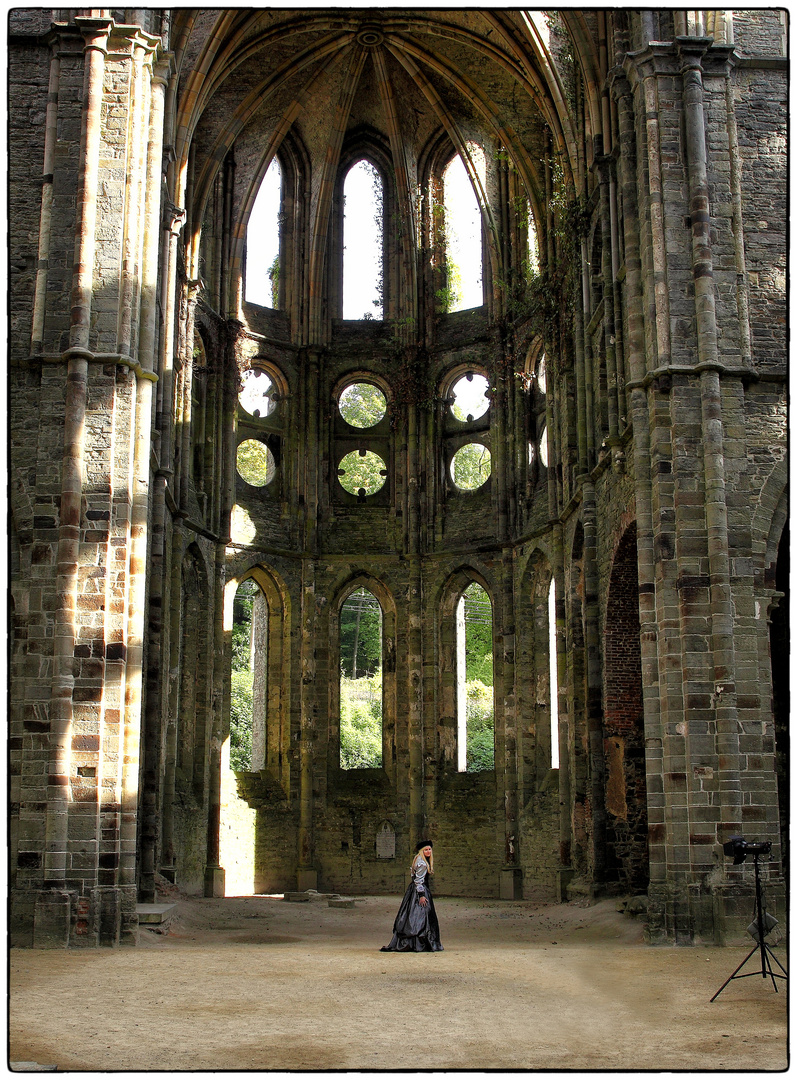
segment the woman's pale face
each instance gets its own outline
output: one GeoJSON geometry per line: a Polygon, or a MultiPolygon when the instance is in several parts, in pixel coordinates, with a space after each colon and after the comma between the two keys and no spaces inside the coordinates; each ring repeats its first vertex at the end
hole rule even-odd
{"type": "Polygon", "coordinates": [[[427,846],[422,849],[423,856],[427,859],[432,855],[432,846],[427,846]]]}

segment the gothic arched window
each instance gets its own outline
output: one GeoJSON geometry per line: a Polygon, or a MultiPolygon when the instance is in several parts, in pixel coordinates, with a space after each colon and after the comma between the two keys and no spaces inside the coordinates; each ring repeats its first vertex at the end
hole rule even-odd
{"type": "Polygon", "coordinates": [[[373,164],[362,157],[347,170],[343,186],[343,318],[350,320],[373,319],[382,320],[384,316],[384,186],[381,174],[373,164]]]}
{"type": "MultiPolygon", "coordinates": [[[[446,272],[447,280],[445,310],[452,312],[480,306],[484,303],[482,273],[482,223],[480,207],[469,176],[460,156],[455,154],[443,171],[442,178],[444,217],[446,272]]],[[[468,153],[480,178],[484,183],[485,163],[483,150],[474,144],[468,144],[468,153]]]]}
{"type": "Polygon", "coordinates": [[[279,307],[280,251],[280,221],[282,209],[282,171],[276,156],[272,161],[263,179],[252,209],[247,228],[245,298],[247,302],[275,309],[279,307]]]}
{"type": "Polygon", "coordinates": [[[383,760],[383,704],[382,659],[383,615],[379,600],[367,589],[360,587],[348,596],[341,607],[339,621],[340,647],[340,765],[342,769],[380,768],[383,760]]]}
{"type": "Polygon", "coordinates": [[[463,592],[456,607],[456,676],[457,698],[457,767],[459,772],[480,772],[493,769],[495,760],[494,735],[493,649],[492,606],[489,595],[478,583],[473,582],[463,592]]]}

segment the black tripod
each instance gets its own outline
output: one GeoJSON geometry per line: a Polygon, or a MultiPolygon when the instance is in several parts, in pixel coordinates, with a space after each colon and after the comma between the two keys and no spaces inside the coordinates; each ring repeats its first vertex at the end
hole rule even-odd
{"type": "Polygon", "coordinates": [[[759,852],[755,852],[754,857],[755,889],[755,907],[754,922],[748,930],[756,940],[754,947],[709,1001],[714,1001],[731,980],[759,974],[765,979],[769,975],[776,993],[778,989],[776,979],[787,979],[787,973],[765,941],[765,936],[776,926],[776,920],[766,914],[763,901],[759,872],[759,852]],[[760,971],[749,971],[739,975],[741,969],[758,949],[760,951],[761,963],[760,971]],[[775,962],[783,974],[774,971],[769,958],[775,962]]]}

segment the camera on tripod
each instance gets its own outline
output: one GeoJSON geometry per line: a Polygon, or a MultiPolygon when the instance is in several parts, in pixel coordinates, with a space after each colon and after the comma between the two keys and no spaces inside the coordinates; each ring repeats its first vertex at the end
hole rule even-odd
{"type": "Polygon", "coordinates": [[[757,842],[749,842],[740,836],[731,837],[731,838],[723,844],[723,851],[726,856],[731,857],[732,855],[734,866],[744,862],[748,854],[756,856],[763,854],[770,854],[772,847],[771,841],[757,842]]]}

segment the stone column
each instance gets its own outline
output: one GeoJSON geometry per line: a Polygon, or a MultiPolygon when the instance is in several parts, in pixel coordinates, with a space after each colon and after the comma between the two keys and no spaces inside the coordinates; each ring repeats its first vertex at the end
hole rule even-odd
{"type": "Polygon", "coordinates": [[[318,688],[316,684],[315,643],[318,623],[316,617],[316,562],[314,556],[318,542],[318,477],[320,465],[319,356],[317,350],[306,350],[303,405],[306,436],[302,450],[300,473],[305,481],[306,505],[303,526],[304,551],[308,553],[302,560],[301,578],[300,627],[300,716],[299,839],[297,887],[300,891],[317,887],[318,875],[315,860],[313,833],[314,825],[313,773],[317,734],[318,688]]]}
{"type": "Polygon", "coordinates": [[[126,220],[126,244],[141,255],[128,254],[123,266],[118,332],[120,353],[131,351],[137,338],[138,352],[131,517],[129,604],[125,693],[125,723],[121,777],[122,820],[120,829],[119,884],[130,894],[123,898],[123,915],[128,939],[133,935],[135,922],[136,856],[144,648],[149,546],[150,473],[155,372],[156,290],[158,261],[163,119],[162,79],[150,98],[152,56],[142,40],[134,44],[134,92],[132,105],[141,116],[132,131],[139,144],[131,167],[130,186],[137,194],[127,207],[126,218],[136,217],[135,225],[126,220]]]}
{"type": "Polygon", "coordinates": [[[90,320],[93,282],[103,87],[108,38],[111,26],[107,20],[81,19],[81,31],[84,36],[83,105],[68,350],[61,357],[67,363],[58,537],[51,690],[50,694],[48,783],[43,872],[45,889],[53,890],[46,902],[43,895],[37,900],[33,917],[33,945],[67,945],[70,935],[70,905],[67,891],[71,860],[68,849],[72,744],[74,714],[75,672],[82,515],[84,456],[90,351],[90,320]]]}
{"type": "Polygon", "coordinates": [[[409,521],[407,535],[409,567],[408,580],[408,628],[407,683],[409,752],[409,836],[411,848],[423,838],[427,810],[424,794],[424,728],[423,701],[423,595],[420,552],[419,513],[420,494],[418,489],[419,465],[419,408],[413,400],[407,405],[407,464],[409,521]]]}

